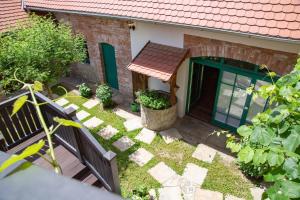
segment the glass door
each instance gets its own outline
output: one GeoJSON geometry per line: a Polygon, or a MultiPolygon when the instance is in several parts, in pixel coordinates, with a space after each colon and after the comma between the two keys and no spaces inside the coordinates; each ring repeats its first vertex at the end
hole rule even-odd
{"type": "Polygon", "coordinates": [[[214,118],[215,121],[224,124],[229,127],[237,128],[243,120],[243,115],[244,111],[249,107],[246,106],[247,98],[250,98],[246,93],[246,89],[250,86],[252,82],[251,78],[239,74],[226,71],[223,71],[220,82],[219,87],[218,96],[215,113],[214,118]]]}

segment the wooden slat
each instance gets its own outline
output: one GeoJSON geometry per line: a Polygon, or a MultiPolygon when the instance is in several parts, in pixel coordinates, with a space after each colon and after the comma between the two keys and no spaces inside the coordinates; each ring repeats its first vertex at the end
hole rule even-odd
{"type": "Polygon", "coordinates": [[[16,134],[16,130],[14,129],[13,124],[10,117],[9,118],[9,114],[6,109],[2,109],[0,112],[2,116],[5,123],[6,124],[11,136],[12,136],[12,137],[14,141],[18,141],[19,139],[18,135],[16,134]]]}
{"type": "MultiPolygon", "coordinates": [[[[23,129],[22,128],[20,121],[17,116],[17,114],[15,114],[15,115],[11,117],[11,119],[16,129],[17,133],[21,139],[22,138],[26,136],[26,135],[23,129]]],[[[10,113],[10,110],[9,111],[10,113]]]]}
{"type": "Polygon", "coordinates": [[[15,114],[18,116],[19,121],[21,124],[23,128],[26,135],[29,134],[31,133],[29,132],[31,132],[28,124],[25,118],[25,116],[22,110],[22,108],[20,111],[15,114]]]}
{"type": "Polygon", "coordinates": [[[13,142],[13,141],[6,127],[7,127],[2,118],[1,112],[0,114],[0,130],[4,138],[7,143],[8,144],[12,144],[13,142]]]}
{"type": "Polygon", "coordinates": [[[42,127],[39,120],[36,110],[36,108],[30,103],[27,104],[29,109],[30,110],[34,121],[36,125],[36,128],[39,129],[42,127]]]}
{"type": "Polygon", "coordinates": [[[22,110],[24,114],[29,126],[30,126],[31,132],[33,132],[37,129],[36,128],[34,124],[33,120],[31,116],[30,110],[28,108],[26,104],[22,107],[22,110]]]}

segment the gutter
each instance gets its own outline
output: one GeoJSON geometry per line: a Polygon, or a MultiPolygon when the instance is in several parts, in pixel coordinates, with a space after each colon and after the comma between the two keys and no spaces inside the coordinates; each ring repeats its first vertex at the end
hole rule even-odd
{"type": "MultiPolygon", "coordinates": [[[[176,23],[151,20],[138,18],[134,17],[130,17],[114,15],[97,13],[91,12],[77,11],[65,10],[53,9],[49,9],[37,7],[33,7],[27,6],[23,3],[23,8],[26,10],[43,11],[52,12],[63,13],[74,14],[91,16],[104,17],[116,19],[119,19],[134,20],[142,22],[148,22],[162,24],[172,25],[190,28],[201,30],[206,30],[216,32],[231,33],[240,35],[245,37],[254,38],[264,39],[282,42],[285,42],[293,44],[300,44],[300,40],[289,39],[266,36],[249,33],[244,33],[240,32],[214,28],[205,27],[201,27],[193,25],[188,25],[176,23]]],[[[22,0],[22,4],[23,2],[25,0],[22,0]]]]}

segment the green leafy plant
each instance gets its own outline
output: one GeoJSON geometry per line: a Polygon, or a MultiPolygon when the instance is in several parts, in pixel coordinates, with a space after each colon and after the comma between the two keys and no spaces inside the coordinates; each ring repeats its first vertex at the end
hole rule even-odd
{"type": "Polygon", "coordinates": [[[148,192],[148,188],[146,186],[142,185],[140,186],[136,189],[132,191],[132,194],[131,199],[134,200],[149,200],[150,198],[150,196],[148,192]]]}
{"type": "Polygon", "coordinates": [[[11,114],[12,116],[16,114],[22,107],[26,102],[33,104],[37,112],[37,115],[40,121],[44,131],[46,135],[47,141],[49,147],[46,151],[48,158],[38,152],[45,146],[45,140],[41,140],[37,143],[31,145],[26,148],[21,154],[17,155],[13,155],[3,163],[0,167],[0,172],[1,172],[8,167],[13,164],[32,155],[37,154],[40,156],[53,166],[55,173],[61,173],[61,169],[56,159],[53,146],[52,140],[52,136],[55,132],[60,126],[71,126],[81,128],[81,124],[78,123],[71,120],[64,119],[56,117],[53,120],[59,124],[55,126],[56,127],[52,126],[48,127],[46,123],[43,115],[40,108],[40,105],[45,103],[38,103],[38,102],[35,96],[35,92],[39,92],[43,90],[43,85],[40,81],[36,81],[32,84],[23,82],[16,78],[16,74],[14,80],[21,84],[23,84],[23,88],[30,90],[31,101],[28,95],[22,96],[15,101],[13,105],[13,110],[11,114]]]}
{"type": "Polygon", "coordinates": [[[18,69],[17,74],[18,78],[27,83],[33,83],[35,80],[43,83],[51,98],[51,91],[48,86],[55,82],[69,71],[69,67],[71,63],[84,61],[86,55],[86,51],[84,47],[84,41],[82,35],[74,34],[70,26],[56,22],[49,16],[39,17],[41,16],[31,15],[28,20],[18,24],[16,28],[12,29],[5,33],[0,34],[0,84],[7,95],[8,94],[21,88],[22,84],[18,82],[17,83],[12,80],[15,71],[18,69]]]}
{"type": "Polygon", "coordinates": [[[107,85],[105,84],[101,84],[103,85],[99,85],[96,90],[96,95],[99,99],[105,108],[106,107],[112,106],[113,102],[112,99],[112,92],[111,88],[107,85]]]}
{"type": "Polygon", "coordinates": [[[168,97],[165,95],[157,91],[151,90],[153,91],[146,90],[144,91],[139,91],[137,94],[137,101],[142,105],[148,108],[156,110],[162,110],[171,107],[171,103],[168,97]]]}
{"type": "Polygon", "coordinates": [[[87,98],[91,97],[92,93],[92,89],[89,87],[88,86],[86,83],[83,83],[77,86],[79,89],[80,95],[83,97],[87,98]]]}
{"type": "MultiPolygon", "coordinates": [[[[238,162],[245,166],[252,166],[265,169],[260,172],[266,182],[270,182],[271,186],[266,190],[265,197],[274,200],[300,199],[300,110],[300,58],[297,62],[293,71],[269,85],[262,86],[256,91],[250,88],[247,91],[252,94],[254,99],[258,96],[268,99],[270,106],[266,111],[258,114],[252,119],[252,125],[243,125],[237,129],[238,137],[227,133],[227,147],[237,154],[238,162]]],[[[267,73],[271,78],[276,75],[273,73],[267,73]]]]}

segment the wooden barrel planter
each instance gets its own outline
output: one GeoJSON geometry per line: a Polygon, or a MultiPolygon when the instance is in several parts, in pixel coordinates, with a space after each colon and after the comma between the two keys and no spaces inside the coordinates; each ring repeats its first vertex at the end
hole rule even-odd
{"type": "Polygon", "coordinates": [[[141,119],[143,126],[151,130],[158,131],[165,130],[169,128],[176,122],[177,116],[177,103],[166,109],[160,110],[155,110],[150,108],[144,107],[146,106],[141,105],[141,119]]]}

